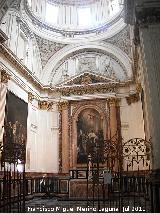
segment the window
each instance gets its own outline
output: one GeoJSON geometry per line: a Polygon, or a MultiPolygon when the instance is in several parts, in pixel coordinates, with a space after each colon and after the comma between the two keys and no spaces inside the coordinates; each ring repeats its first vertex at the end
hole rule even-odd
{"type": "Polygon", "coordinates": [[[28,0],[28,4],[31,8],[31,4],[32,2],[31,1],[33,0],[28,0]]]}
{"type": "Polygon", "coordinates": [[[110,12],[112,16],[113,15],[119,12],[120,8],[119,0],[115,0],[113,1],[112,1],[110,6],[111,10],[110,12]]]}
{"type": "Polygon", "coordinates": [[[19,38],[18,41],[18,47],[17,56],[19,57],[20,61],[24,63],[26,65],[27,65],[28,55],[28,41],[23,32],[20,32],[19,38]]]}
{"type": "Polygon", "coordinates": [[[92,25],[91,24],[91,13],[90,8],[82,8],[78,10],[78,14],[79,26],[84,27],[92,25]]]}
{"type": "Polygon", "coordinates": [[[58,13],[58,7],[55,6],[51,4],[47,3],[46,8],[46,22],[51,23],[49,24],[53,24],[57,23],[58,13]]]}

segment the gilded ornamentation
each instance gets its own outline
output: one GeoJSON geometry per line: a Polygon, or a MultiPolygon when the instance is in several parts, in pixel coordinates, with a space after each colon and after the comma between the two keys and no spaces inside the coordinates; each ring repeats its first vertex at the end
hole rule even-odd
{"type": "Polygon", "coordinates": [[[77,85],[68,87],[68,86],[59,87],[59,89],[57,86],[57,92],[62,92],[60,93],[64,96],[77,95],[92,94],[99,93],[104,93],[108,92],[111,93],[116,92],[118,87],[124,86],[123,82],[122,84],[121,84],[117,82],[114,82],[112,83],[93,84],[79,85],[77,85]]]}
{"type": "Polygon", "coordinates": [[[34,95],[30,92],[28,92],[28,102],[31,103],[32,103],[32,102],[34,99],[34,95]]]}
{"type": "Polygon", "coordinates": [[[113,106],[119,106],[121,99],[112,97],[113,98],[109,98],[108,97],[107,102],[109,106],[115,105],[113,106]]]}
{"type": "Polygon", "coordinates": [[[10,80],[10,76],[6,71],[2,69],[1,72],[1,83],[8,83],[8,80],[10,80]]]}
{"type": "Polygon", "coordinates": [[[87,85],[87,84],[91,84],[92,82],[92,80],[90,76],[88,75],[86,75],[82,77],[82,79],[81,83],[87,85]]]}
{"type": "Polygon", "coordinates": [[[63,102],[59,102],[58,105],[58,110],[61,111],[67,109],[69,105],[69,102],[67,101],[61,101],[63,102]]]}
{"type": "MultiPolygon", "coordinates": [[[[104,83],[108,83],[112,82],[114,83],[118,81],[111,79],[113,78],[108,78],[105,76],[103,76],[99,74],[93,73],[95,74],[85,71],[87,72],[85,72],[82,74],[78,76],[74,77],[66,82],[67,83],[61,84],[65,86],[66,84],[67,86],[70,85],[68,86],[75,85],[73,86],[78,85],[85,84],[89,84],[93,83],[91,84],[104,83]]],[[[59,84],[60,86],[62,85],[60,84],[59,84]]]]}
{"type": "Polygon", "coordinates": [[[83,101],[79,102],[75,101],[72,102],[72,116],[74,116],[74,115],[80,108],[88,106],[94,106],[95,108],[99,107],[97,108],[101,110],[100,111],[106,112],[106,100],[86,100],[88,101],[83,101]]]}
{"type": "Polygon", "coordinates": [[[137,94],[132,94],[128,96],[130,97],[126,97],[126,102],[127,100],[128,105],[132,105],[130,104],[135,103],[139,101],[140,100],[139,93],[135,93],[137,94]]]}
{"type": "Polygon", "coordinates": [[[38,103],[39,109],[44,110],[48,110],[52,109],[53,103],[54,102],[40,101],[38,103]]]}
{"type": "Polygon", "coordinates": [[[141,93],[142,92],[142,88],[141,83],[137,83],[136,88],[137,93],[141,93]]]}

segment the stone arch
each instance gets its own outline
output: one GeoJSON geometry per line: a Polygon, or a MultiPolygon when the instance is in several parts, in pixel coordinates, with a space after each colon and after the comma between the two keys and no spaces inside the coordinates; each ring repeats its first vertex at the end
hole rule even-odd
{"type": "Polygon", "coordinates": [[[128,80],[132,78],[132,72],[131,61],[127,54],[125,53],[119,48],[109,43],[102,43],[104,42],[98,43],[99,42],[95,43],[83,44],[70,45],[63,48],[57,52],[50,58],[48,62],[44,68],[43,72],[41,76],[41,81],[42,81],[44,85],[48,85],[52,82],[49,80],[51,80],[54,73],[54,69],[58,63],[66,58],[71,54],[76,53],[79,51],[85,50],[98,51],[102,51],[113,55],[119,61],[123,64],[128,76],[128,80]]]}

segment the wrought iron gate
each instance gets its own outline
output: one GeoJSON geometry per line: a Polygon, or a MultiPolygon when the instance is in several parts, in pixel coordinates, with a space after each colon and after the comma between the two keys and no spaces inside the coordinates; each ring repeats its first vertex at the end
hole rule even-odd
{"type": "Polygon", "coordinates": [[[102,147],[97,145],[93,153],[89,154],[88,160],[87,171],[88,169],[87,189],[92,182],[92,193],[93,195],[91,199],[89,197],[89,190],[87,190],[87,205],[96,205],[97,211],[109,210],[113,212],[139,212],[143,211],[151,213],[150,198],[151,200],[150,189],[150,182],[151,156],[152,150],[151,146],[151,142],[140,138],[131,139],[126,142],[121,141],[121,144],[115,136],[111,139],[104,142],[103,148],[104,152],[102,154],[102,147]],[[105,182],[105,177],[109,179],[105,182]]]}
{"type": "Polygon", "coordinates": [[[0,190],[0,212],[7,213],[15,212],[20,213],[25,212],[25,154],[25,144],[11,143],[5,143],[1,148],[1,169],[0,190]]]}

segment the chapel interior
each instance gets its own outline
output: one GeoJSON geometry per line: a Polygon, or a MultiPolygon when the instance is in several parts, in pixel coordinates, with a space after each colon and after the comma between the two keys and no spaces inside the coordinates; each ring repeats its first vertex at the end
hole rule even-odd
{"type": "Polygon", "coordinates": [[[54,212],[97,212],[112,208],[109,212],[135,212],[160,213],[160,77],[160,0],[0,0],[0,165],[0,212],[32,212],[34,205],[41,205],[34,211],[39,212],[45,208],[53,207],[54,212]],[[73,202],[70,208],[62,202],[73,202]]]}

